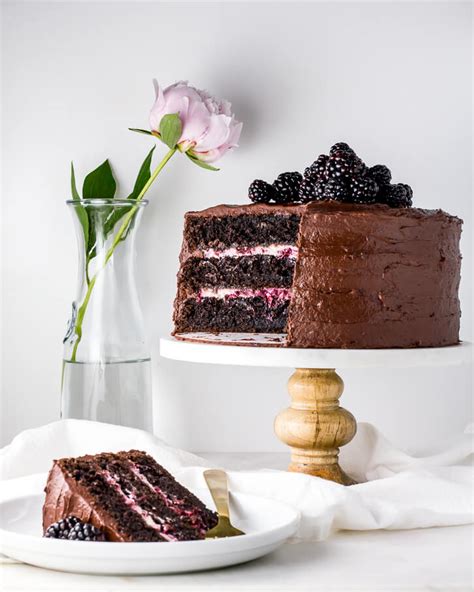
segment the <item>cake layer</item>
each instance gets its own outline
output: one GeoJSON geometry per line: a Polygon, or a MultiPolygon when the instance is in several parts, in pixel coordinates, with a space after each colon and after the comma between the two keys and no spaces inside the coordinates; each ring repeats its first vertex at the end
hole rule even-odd
{"type": "Polygon", "coordinates": [[[253,332],[276,333],[284,332],[287,322],[289,299],[277,299],[270,301],[264,296],[250,296],[240,297],[236,296],[229,298],[205,297],[197,299],[189,298],[180,304],[180,308],[176,326],[179,333],[195,331],[217,332],[221,331],[236,332],[253,332]]]}
{"type": "Polygon", "coordinates": [[[209,528],[215,525],[217,521],[215,514],[206,508],[199,499],[177,482],[172,475],[143,452],[132,451],[113,454],[107,453],[55,461],[47,482],[45,503],[43,509],[43,525],[44,531],[51,524],[70,515],[74,516],[103,530],[110,541],[169,541],[202,539],[209,528]]]}
{"type": "Polygon", "coordinates": [[[221,250],[236,246],[264,246],[276,244],[283,244],[294,245],[297,239],[300,217],[294,212],[295,207],[282,211],[263,211],[258,217],[252,214],[230,215],[221,218],[213,216],[204,218],[200,213],[187,213],[185,221],[185,230],[187,237],[187,248],[191,251],[195,249],[207,249],[211,248],[221,250]]]}
{"type": "Polygon", "coordinates": [[[190,257],[184,261],[180,274],[181,280],[188,289],[195,291],[202,287],[227,287],[231,288],[246,287],[262,288],[267,287],[291,287],[295,264],[295,259],[290,257],[263,255],[248,255],[246,256],[233,256],[217,258],[213,257],[208,259],[196,257],[190,257]]]}

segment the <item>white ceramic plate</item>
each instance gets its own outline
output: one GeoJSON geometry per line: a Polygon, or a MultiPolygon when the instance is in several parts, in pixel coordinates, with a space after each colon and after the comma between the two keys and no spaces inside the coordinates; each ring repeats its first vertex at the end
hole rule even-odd
{"type": "Polygon", "coordinates": [[[160,338],[160,355],[168,359],[201,363],[270,367],[307,368],[370,368],[374,367],[395,368],[422,367],[441,367],[472,363],[472,343],[465,341],[456,345],[432,348],[366,349],[330,349],[294,348],[284,347],[284,334],[273,334],[189,333],[180,335],[181,340],[174,338],[160,338]]]}
{"type": "MultiPolygon", "coordinates": [[[[231,495],[231,516],[235,525],[247,534],[243,536],[212,540],[159,543],[122,543],[66,541],[42,538],[41,513],[44,494],[32,495],[8,500],[0,504],[0,552],[14,559],[40,567],[63,571],[94,574],[129,575],[174,573],[203,570],[233,565],[260,557],[273,551],[295,532],[299,518],[298,511],[281,503],[268,499],[236,493],[231,495]]],[[[209,508],[214,508],[209,492],[201,490],[195,492],[209,508]]]]}

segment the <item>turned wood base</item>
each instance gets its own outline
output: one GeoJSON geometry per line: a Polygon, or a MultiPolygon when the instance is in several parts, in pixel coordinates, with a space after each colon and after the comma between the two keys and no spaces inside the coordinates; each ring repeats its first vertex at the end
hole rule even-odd
{"type": "Polygon", "coordinates": [[[291,448],[291,462],[287,470],[291,471],[305,473],[347,485],[356,483],[340,467],[338,461],[339,448],[351,441],[356,432],[356,421],[351,413],[339,406],[339,398],[343,391],[344,384],[334,369],[297,369],[289,379],[288,388],[292,401],[291,406],[277,416],[275,422],[275,431],[278,437],[291,448]]]}

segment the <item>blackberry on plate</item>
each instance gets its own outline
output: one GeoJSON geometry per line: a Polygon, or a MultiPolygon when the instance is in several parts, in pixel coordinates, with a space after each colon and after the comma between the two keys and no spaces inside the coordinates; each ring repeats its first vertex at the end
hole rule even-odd
{"type": "Polygon", "coordinates": [[[324,195],[326,199],[337,201],[347,201],[350,196],[349,188],[345,180],[341,179],[330,179],[325,186],[324,195]]]}
{"type": "Polygon", "coordinates": [[[305,169],[304,174],[305,179],[310,179],[315,181],[321,180],[325,178],[325,174],[327,162],[329,157],[325,154],[321,154],[310,166],[305,169]]]}
{"type": "Polygon", "coordinates": [[[44,537],[49,538],[63,539],[67,539],[69,534],[72,529],[79,521],[78,517],[73,516],[69,516],[50,525],[44,533],[44,537]]]}
{"type": "Polygon", "coordinates": [[[351,201],[354,203],[374,203],[379,188],[376,182],[371,177],[365,176],[356,176],[351,178],[350,183],[350,189],[351,201]]]}
{"type": "Polygon", "coordinates": [[[105,541],[106,539],[104,533],[98,528],[89,523],[84,523],[79,520],[73,527],[70,531],[68,536],[68,540],[89,541],[105,541]]]}
{"type": "Polygon", "coordinates": [[[379,197],[379,201],[386,204],[392,208],[409,207],[412,205],[412,199],[413,193],[411,187],[405,184],[400,183],[398,184],[394,184],[382,187],[379,197]]]}
{"type": "Polygon", "coordinates": [[[257,179],[252,182],[249,187],[248,194],[250,200],[255,203],[270,203],[274,196],[275,191],[272,185],[260,179],[257,179]]]}
{"type": "Polygon", "coordinates": [[[74,516],[69,516],[54,523],[49,526],[44,535],[44,537],[49,538],[73,540],[92,541],[106,541],[105,535],[101,530],[93,526],[92,524],[83,522],[74,516]]]}
{"type": "Polygon", "coordinates": [[[299,198],[298,195],[299,187],[303,179],[302,175],[298,172],[287,172],[279,175],[273,184],[274,192],[274,199],[276,203],[281,204],[297,202],[299,198]]]}
{"type": "Polygon", "coordinates": [[[318,199],[316,192],[316,185],[314,181],[310,179],[304,179],[301,183],[299,187],[299,192],[298,194],[300,203],[308,203],[314,201],[318,199]]]}
{"type": "Polygon", "coordinates": [[[368,175],[380,186],[391,184],[390,183],[392,177],[390,169],[387,166],[378,164],[373,166],[368,169],[368,175]]]}

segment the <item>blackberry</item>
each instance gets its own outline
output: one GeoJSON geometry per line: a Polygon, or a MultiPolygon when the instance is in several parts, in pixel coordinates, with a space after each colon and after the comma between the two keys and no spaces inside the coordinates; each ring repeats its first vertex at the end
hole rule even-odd
{"type": "Polygon", "coordinates": [[[315,188],[314,190],[316,198],[314,198],[318,201],[324,200],[325,198],[325,192],[327,183],[323,181],[320,181],[315,184],[315,188]]]}
{"type": "Polygon", "coordinates": [[[350,175],[352,171],[351,168],[351,159],[343,157],[329,157],[326,169],[326,174],[328,179],[332,179],[340,177],[346,177],[350,175]]]}
{"type": "Polygon", "coordinates": [[[387,166],[383,165],[374,165],[368,169],[368,175],[380,186],[391,184],[390,183],[392,177],[391,172],[387,166]]]}
{"type": "Polygon", "coordinates": [[[411,187],[407,184],[397,184],[405,188],[406,195],[407,201],[410,203],[407,205],[412,206],[413,191],[411,187]]]}
{"type": "Polygon", "coordinates": [[[279,175],[273,184],[274,192],[275,192],[274,197],[275,202],[281,204],[289,203],[298,201],[298,193],[299,187],[303,179],[302,175],[298,172],[287,172],[279,175]]]}
{"type": "Polygon", "coordinates": [[[350,201],[354,203],[374,203],[379,188],[376,182],[371,177],[365,176],[356,176],[351,178],[350,183],[350,201]]]}
{"type": "Polygon", "coordinates": [[[68,540],[89,541],[105,541],[106,539],[104,533],[98,528],[89,523],[85,523],[78,521],[69,532],[68,540]]]}
{"type": "Polygon", "coordinates": [[[306,181],[306,180],[316,182],[318,178],[315,172],[312,168],[312,164],[304,169],[303,180],[306,181]]]}
{"type": "Polygon", "coordinates": [[[330,179],[325,186],[324,195],[326,199],[337,201],[348,201],[350,195],[349,188],[346,182],[342,179],[330,179]]]}
{"type": "Polygon", "coordinates": [[[299,200],[302,204],[317,200],[316,188],[316,184],[310,179],[304,179],[301,183],[299,187],[299,191],[298,196],[299,196],[299,200]]]}
{"type": "Polygon", "coordinates": [[[326,168],[327,162],[329,157],[325,154],[321,154],[310,166],[305,169],[304,175],[305,179],[310,179],[316,181],[324,179],[325,175],[326,168]]]}
{"type": "Polygon", "coordinates": [[[365,166],[361,159],[354,154],[344,153],[342,155],[329,157],[326,167],[326,176],[328,179],[349,178],[362,173],[365,168],[365,166]]]}
{"type": "Polygon", "coordinates": [[[44,537],[49,538],[63,539],[67,539],[71,531],[75,525],[79,523],[79,519],[74,516],[69,516],[52,524],[48,527],[44,534],[44,537]]]}
{"type": "Polygon", "coordinates": [[[343,142],[338,142],[331,147],[329,152],[330,156],[333,156],[337,154],[335,153],[347,153],[352,155],[355,156],[355,152],[354,151],[347,143],[343,142]]]}
{"type": "Polygon", "coordinates": [[[393,184],[382,187],[379,197],[379,201],[386,204],[392,208],[409,207],[412,205],[412,201],[413,191],[409,185],[398,183],[400,184],[393,184]]]}
{"type": "Polygon", "coordinates": [[[273,186],[263,180],[257,179],[252,182],[249,187],[248,194],[249,199],[255,203],[270,203],[273,198],[274,200],[274,194],[275,194],[273,186]]]}

